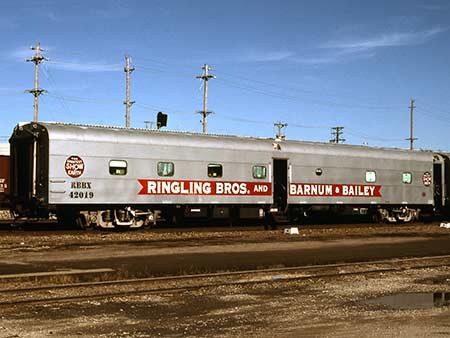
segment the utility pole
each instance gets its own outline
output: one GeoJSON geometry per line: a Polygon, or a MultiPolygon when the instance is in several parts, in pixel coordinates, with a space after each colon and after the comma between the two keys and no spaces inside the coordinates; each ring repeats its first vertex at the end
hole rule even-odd
{"type": "Polygon", "coordinates": [[[277,122],[278,123],[274,123],[274,127],[275,125],[278,129],[277,136],[276,134],[276,139],[281,140],[285,139],[285,136],[282,132],[282,130],[283,128],[288,126],[288,124],[287,123],[277,122]]]}
{"type": "Polygon", "coordinates": [[[410,150],[414,150],[414,140],[417,140],[417,138],[414,138],[414,111],[415,105],[414,107],[415,100],[413,99],[411,99],[411,105],[409,106],[410,110],[410,138],[408,138],[406,139],[410,141],[410,150]]]}
{"type": "Polygon", "coordinates": [[[209,65],[205,64],[202,68],[205,72],[201,75],[195,77],[201,79],[204,81],[204,92],[203,107],[203,111],[197,112],[202,115],[202,119],[203,133],[204,135],[207,131],[207,116],[213,112],[207,111],[208,86],[208,82],[210,78],[211,79],[216,78],[216,76],[209,74],[209,69],[210,71],[209,65]]]}
{"type": "Polygon", "coordinates": [[[332,137],[333,137],[330,141],[330,143],[335,143],[337,144],[341,142],[345,142],[345,139],[340,136],[342,136],[344,127],[340,126],[336,126],[338,127],[332,127],[332,137]]]}
{"type": "Polygon", "coordinates": [[[42,93],[47,92],[44,90],[39,88],[39,65],[43,60],[48,61],[48,59],[41,55],[40,52],[45,50],[40,48],[40,43],[38,42],[35,47],[31,47],[31,49],[35,51],[35,55],[30,59],[28,59],[25,61],[35,63],[35,84],[34,89],[29,90],[25,91],[34,95],[34,117],[33,121],[38,123],[38,98],[42,93]]]}
{"type": "Polygon", "coordinates": [[[130,58],[127,54],[125,57],[126,63],[124,70],[126,74],[126,100],[124,103],[126,107],[126,112],[125,116],[126,120],[125,126],[126,124],[126,128],[130,128],[130,111],[131,105],[135,103],[135,101],[130,101],[130,75],[135,69],[134,67],[130,67],[130,58]]]}

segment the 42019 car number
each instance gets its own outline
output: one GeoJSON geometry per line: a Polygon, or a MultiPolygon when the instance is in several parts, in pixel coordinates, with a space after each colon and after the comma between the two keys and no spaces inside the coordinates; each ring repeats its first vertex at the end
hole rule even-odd
{"type": "Polygon", "coordinates": [[[92,199],[94,196],[94,192],[90,191],[85,192],[83,191],[71,191],[69,196],[73,199],[92,199]]]}

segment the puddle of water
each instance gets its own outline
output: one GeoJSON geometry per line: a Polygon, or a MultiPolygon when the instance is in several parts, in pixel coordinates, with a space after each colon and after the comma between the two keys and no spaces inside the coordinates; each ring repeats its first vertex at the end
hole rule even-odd
{"type": "Polygon", "coordinates": [[[438,307],[450,307],[450,293],[437,292],[435,293],[405,293],[390,295],[368,300],[366,302],[367,304],[378,305],[382,305],[392,309],[406,310],[423,309],[428,309],[438,307]]]}

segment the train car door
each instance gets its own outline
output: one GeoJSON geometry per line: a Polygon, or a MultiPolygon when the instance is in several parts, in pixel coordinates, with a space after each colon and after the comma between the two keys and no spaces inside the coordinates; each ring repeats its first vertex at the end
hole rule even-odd
{"type": "Polygon", "coordinates": [[[448,215],[450,215],[450,156],[446,156],[445,159],[445,164],[444,169],[445,167],[444,184],[444,192],[443,197],[444,195],[444,205],[447,211],[448,215]]]}
{"type": "Polygon", "coordinates": [[[434,155],[433,174],[433,180],[434,188],[433,186],[434,196],[434,205],[437,211],[441,211],[445,205],[446,197],[445,172],[445,166],[446,158],[441,155],[434,155]]]}
{"type": "Polygon", "coordinates": [[[441,155],[443,159],[441,166],[442,166],[442,202],[443,210],[445,211],[446,215],[450,216],[450,158],[449,154],[443,154],[441,155]]]}
{"type": "Polygon", "coordinates": [[[439,210],[442,208],[443,204],[443,193],[442,176],[443,178],[442,171],[443,165],[440,163],[434,163],[433,168],[433,174],[434,190],[434,194],[435,208],[439,210]]]}
{"type": "Polygon", "coordinates": [[[288,159],[273,159],[273,193],[274,207],[278,208],[278,212],[284,212],[287,206],[288,192],[288,159]]]}
{"type": "Polygon", "coordinates": [[[15,203],[24,203],[24,205],[37,205],[41,203],[47,203],[48,199],[48,170],[49,162],[48,155],[49,144],[47,131],[42,127],[36,124],[26,124],[15,129],[10,140],[11,146],[11,196],[15,203]]]}

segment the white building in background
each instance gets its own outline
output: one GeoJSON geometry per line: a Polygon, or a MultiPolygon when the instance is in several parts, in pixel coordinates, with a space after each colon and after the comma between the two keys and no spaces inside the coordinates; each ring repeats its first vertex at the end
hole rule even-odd
{"type": "Polygon", "coordinates": [[[0,143],[0,155],[10,155],[10,147],[9,143],[0,143]]]}

